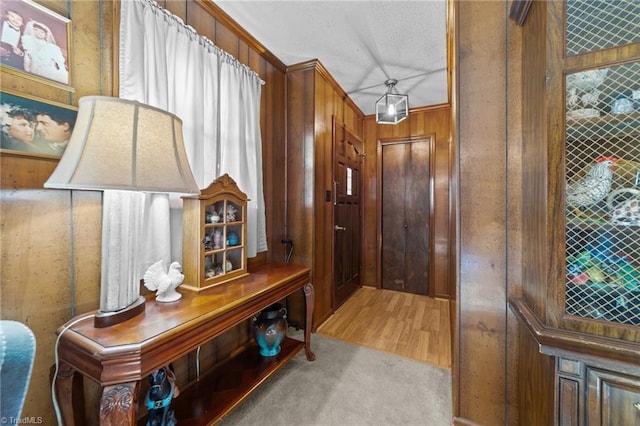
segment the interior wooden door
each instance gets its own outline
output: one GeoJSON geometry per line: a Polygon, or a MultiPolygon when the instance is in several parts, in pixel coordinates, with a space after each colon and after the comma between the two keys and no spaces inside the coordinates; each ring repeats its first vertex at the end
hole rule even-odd
{"type": "Polygon", "coordinates": [[[360,243],[361,227],[360,178],[360,157],[359,153],[362,142],[355,136],[334,121],[334,135],[333,139],[334,149],[334,208],[334,230],[333,234],[334,248],[334,308],[340,306],[360,285],[360,243]]]}
{"type": "Polygon", "coordinates": [[[431,211],[430,174],[431,140],[420,140],[385,143],[381,144],[381,288],[426,295],[429,295],[430,221],[431,211]]]}

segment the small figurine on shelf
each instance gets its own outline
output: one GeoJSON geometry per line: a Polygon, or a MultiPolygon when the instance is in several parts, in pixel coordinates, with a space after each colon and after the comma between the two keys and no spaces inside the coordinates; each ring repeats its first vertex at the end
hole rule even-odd
{"type": "Polygon", "coordinates": [[[149,417],[147,423],[148,426],[175,426],[177,423],[174,411],[170,409],[170,404],[173,399],[179,396],[180,392],[177,386],[174,372],[171,366],[167,366],[154,371],[149,377],[149,388],[146,398],[146,403],[149,417]]]}
{"type": "Polygon", "coordinates": [[[218,276],[223,274],[222,264],[217,264],[215,265],[214,266],[214,276],[218,276]]]}
{"type": "Polygon", "coordinates": [[[625,96],[619,96],[613,103],[611,109],[611,113],[616,115],[619,114],[628,114],[633,113],[634,109],[633,101],[625,96]]]}
{"type": "MultiPolygon", "coordinates": [[[[584,93],[581,97],[581,101],[583,105],[587,108],[596,110],[595,109],[598,105],[600,96],[602,92],[598,89],[594,89],[590,92],[584,93]]],[[[596,113],[592,113],[590,114],[596,115],[596,113]]]]}
{"type": "Polygon", "coordinates": [[[217,223],[220,221],[220,217],[216,210],[210,210],[212,211],[207,211],[206,216],[206,222],[209,223],[217,223]]]}
{"type": "Polygon", "coordinates": [[[597,108],[601,92],[597,89],[605,80],[609,71],[608,68],[583,71],[567,75],[566,80],[566,85],[567,119],[573,119],[600,117],[600,112],[597,108]]]}
{"type": "Polygon", "coordinates": [[[611,213],[611,222],[613,225],[634,226],[640,226],[640,190],[633,188],[622,188],[615,191],[611,192],[607,198],[607,206],[611,213]],[[627,198],[620,202],[617,202],[616,197],[622,195],[627,198]]]}
{"type": "Polygon", "coordinates": [[[181,264],[177,262],[172,262],[167,271],[164,262],[161,260],[150,266],[144,274],[143,278],[145,287],[151,291],[156,291],[156,301],[163,303],[173,302],[180,299],[183,295],[176,291],[176,288],[182,284],[184,277],[181,271],[181,264]]]}
{"type": "Polygon", "coordinates": [[[576,284],[585,284],[589,281],[589,277],[585,271],[585,267],[589,264],[591,260],[591,256],[589,251],[584,251],[575,256],[567,256],[567,275],[570,279],[570,281],[576,284]]]}
{"type": "Polygon", "coordinates": [[[205,235],[205,236],[202,241],[205,247],[205,250],[211,250],[212,248],[212,239],[209,235],[205,235]]]}
{"type": "Polygon", "coordinates": [[[215,230],[213,233],[213,249],[221,249],[222,247],[222,232],[219,230],[215,230]]]}
{"type": "Polygon", "coordinates": [[[582,215],[581,207],[590,207],[594,206],[607,197],[611,189],[613,174],[613,169],[618,159],[614,157],[599,157],[591,167],[586,175],[578,181],[566,184],[566,203],[568,207],[572,207],[577,215],[582,215]]]}
{"type": "Polygon", "coordinates": [[[585,272],[588,277],[590,282],[597,284],[604,283],[608,279],[604,272],[599,265],[595,264],[589,267],[585,272]]]}
{"type": "Polygon", "coordinates": [[[232,222],[236,221],[236,214],[237,210],[235,206],[233,204],[229,204],[227,207],[226,220],[228,222],[232,222]]]}
{"type": "Polygon", "coordinates": [[[232,231],[229,231],[227,237],[227,245],[231,246],[235,246],[239,244],[239,238],[237,233],[232,231]]]}
{"type": "Polygon", "coordinates": [[[625,263],[618,269],[616,277],[618,281],[618,284],[624,286],[628,290],[632,291],[636,291],[640,290],[640,271],[634,267],[629,263],[625,263]]]}

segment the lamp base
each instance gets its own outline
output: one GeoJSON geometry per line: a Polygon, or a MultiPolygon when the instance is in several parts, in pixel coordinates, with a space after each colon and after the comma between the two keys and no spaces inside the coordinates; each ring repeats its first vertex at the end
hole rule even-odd
{"type": "Polygon", "coordinates": [[[138,299],[128,306],[121,310],[113,312],[106,312],[98,311],[95,316],[94,321],[94,328],[103,328],[118,324],[136,316],[144,312],[146,299],[142,296],[139,296],[138,299]]]}

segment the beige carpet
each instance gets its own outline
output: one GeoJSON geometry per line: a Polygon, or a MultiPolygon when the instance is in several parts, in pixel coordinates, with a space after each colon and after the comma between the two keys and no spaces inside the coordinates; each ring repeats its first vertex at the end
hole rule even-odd
{"type": "MultiPolygon", "coordinates": [[[[393,426],[446,426],[451,424],[451,376],[449,370],[319,335],[312,334],[312,348],[317,358],[312,362],[307,362],[303,350],[258,389],[222,421],[222,425],[263,426],[314,425],[393,426]]],[[[291,337],[299,338],[300,334],[290,333],[291,337]]]]}

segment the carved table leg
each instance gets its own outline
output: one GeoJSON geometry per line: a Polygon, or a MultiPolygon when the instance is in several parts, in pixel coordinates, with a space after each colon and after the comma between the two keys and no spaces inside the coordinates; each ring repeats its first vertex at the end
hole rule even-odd
{"type": "Polygon", "coordinates": [[[311,337],[312,321],[314,306],[314,288],[311,283],[307,283],[304,287],[306,315],[305,334],[305,350],[306,358],[310,361],[315,360],[315,354],[311,351],[310,344],[311,337]]]}
{"type": "Polygon", "coordinates": [[[136,425],[136,417],[137,399],[140,385],[140,381],[132,382],[109,386],[104,387],[100,407],[100,426],[106,426],[136,425]]]}
{"type": "MultiPolygon", "coordinates": [[[[75,369],[64,361],[60,361],[55,379],[55,394],[64,426],[72,426],[85,424],[84,400],[83,377],[75,369]]],[[[52,380],[55,369],[55,365],[51,369],[52,380]]]]}

